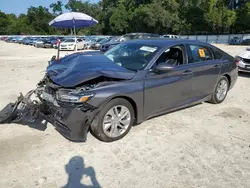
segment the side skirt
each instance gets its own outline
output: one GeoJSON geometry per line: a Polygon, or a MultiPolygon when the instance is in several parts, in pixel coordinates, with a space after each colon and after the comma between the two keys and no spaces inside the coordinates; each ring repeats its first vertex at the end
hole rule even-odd
{"type": "Polygon", "coordinates": [[[160,112],[152,115],[146,118],[145,120],[146,120],[159,116],[167,114],[173,112],[183,109],[194,106],[203,102],[205,102],[211,100],[212,97],[210,95],[208,96],[197,101],[196,101],[183,105],[172,108],[170,108],[166,110],[160,112]]]}

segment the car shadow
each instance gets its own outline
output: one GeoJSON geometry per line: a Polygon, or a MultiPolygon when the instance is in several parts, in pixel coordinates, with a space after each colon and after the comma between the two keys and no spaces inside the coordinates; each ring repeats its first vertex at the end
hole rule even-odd
{"type": "Polygon", "coordinates": [[[242,72],[240,72],[238,73],[239,77],[250,78],[250,73],[242,72]]]}
{"type": "Polygon", "coordinates": [[[84,159],[80,156],[76,156],[72,157],[67,165],[65,165],[65,169],[68,175],[68,181],[66,185],[61,188],[99,188],[101,187],[98,181],[97,182],[95,171],[93,167],[86,167],[84,161],[84,159]],[[86,185],[81,182],[81,181],[83,177],[89,177],[92,185],[86,185]]]}

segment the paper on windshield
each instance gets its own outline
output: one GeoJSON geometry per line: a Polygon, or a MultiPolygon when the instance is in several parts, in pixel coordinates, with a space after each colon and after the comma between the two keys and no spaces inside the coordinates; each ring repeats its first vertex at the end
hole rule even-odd
{"type": "Polygon", "coordinates": [[[143,46],[139,49],[141,50],[153,53],[154,52],[158,49],[155,47],[143,46]]]}

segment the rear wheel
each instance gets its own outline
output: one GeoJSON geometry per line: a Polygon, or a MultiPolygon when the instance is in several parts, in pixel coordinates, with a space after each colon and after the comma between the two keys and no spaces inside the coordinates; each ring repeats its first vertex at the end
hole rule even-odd
{"type": "Polygon", "coordinates": [[[213,104],[218,104],[223,102],[225,99],[227,95],[229,88],[229,82],[227,78],[228,77],[223,76],[218,82],[216,86],[213,95],[212,93],[212,98],[210,102],[215,103],[213,104]]]}
{"type": "Polygon", "coordinates": [[[131,128],[134,123],[135,118],[133,106],[131,105],[129,101],[126,100],[121,98],[118,98],[111,101],[107,104],[106,105],[95,118],[93,121],[91,125],[91,130],[93,135],[98,139],[105,142],[112,142],[120,139],[127,135],[131,128]]]}

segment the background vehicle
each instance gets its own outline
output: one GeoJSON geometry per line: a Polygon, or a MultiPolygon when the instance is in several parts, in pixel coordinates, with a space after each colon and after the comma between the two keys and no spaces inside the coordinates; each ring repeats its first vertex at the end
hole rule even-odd
{"type": "Polygon", "coordinates": [[[49,39],[51,38],[46,38],[48,39],[43,40],[43,47],[46,48],[52,48],[53,46],[53,40],[49,39]]]}
{"type": "Polygon", "coordinates": [[[239,44],[244,45],[250,45],[250,39],[246,39],[244,40],[239,44]]]}
{"type": "Polygon", "coordinates": [[[46,77],[38,84],[39,88],[38,96],[43,99],[41,103],[43,114],[47,114],[49,118],[53,117],[53,124],[61,134],[70,139],[76,141],[85,141],[87,133],[90,128],[94,136],[103,141],[110,142],[123,138],[129,131],[135,122],[140,123],[152,117],[199,103],[203,101],[209,101],[217,104],[224,101],[229,90],[234,86],[238,75],[236,62],[232,56],[209,44],[197,41],[185,40],[152,40],[133,40],[119,44],[105,53],[100,55],[90,52],[76,53],[67,56],[59,60],[54,64],[53,60],[47,69],[46,77]]]}
{"type": "Polygon", "coordinates": [[[106,38],[108,37],[94,37],[89,40],[85,41],[85,47],[83,48],[88,49],[94,49],[95,48],[95,44],[99,43],[101,41],[106,38]]]}
{"type": "Polygon", "coordinates": [[[44,37],[41,37],[34,42],[34,46],[37,48],[43,48],[44,46],[44,41],[48,39],[44,37]]]}
{"type": "Polygon", "coordinates": [[[59,37],[54,41],[53,46],[53,47],[57,49],[58,48],[58,44],[64,41],[65,39],[65,37],[59,37]]]}
{"type": "Polygon", "coordinates": [[[163,35],[160,37],[165,38],[179,38],[179,36],[175,35],[163,35]]]}
{"type": "Polygon", "coordinates": [[[238,70],[241,72],[249,72],[250,74],[250,48],[247,48],[246,51],[241,53],[235,57],[235,61],[237,62],[238,66],[238,70]]]}
{"type": "Polygon", "coordinates": [[[157,38],[161,36],[157,34],[145,33],[128,33],[130,34],[126,34],[122,36],[114,41],[111,42],[111,41],[102,45],[100,49],[102,52],[106,52],[106,51],[123,42],[135,39],[150,38],[154,38],[156,37],[157,38]]]}
{"type": "Polygon", "coordinates": [[[32,38],[30,37],[28,37],[24,39],[23,42],[24,45],[30,45],[32,41],[32,38]]]}
{"type": "Polygon", "coordinates": [[[91,48],[96,50],[100,50],[100,49],[102,45],[103,44],[104,44],[110,41],[111,39],[112,41],[112,37],[109,37],[105,38],[101,40],[100,41],[95,43],[96,44],[93,44],[91,48]]]}
{"type": "Polygon", "coordinates": [[[63,41],[60,45],[60,50],[75,50],[76,47],[79,50],[84,49],[84,41],[82,39],[78,38],[77,38],[75,42],[75,38],[67,38],[67,39],[63,41]]]}
{"type": "Polygon", "coordinates": [[[241,37],[234,37],[230,40],[229,44],[232,45],[239,45],[242,41],[241,37]]]}

